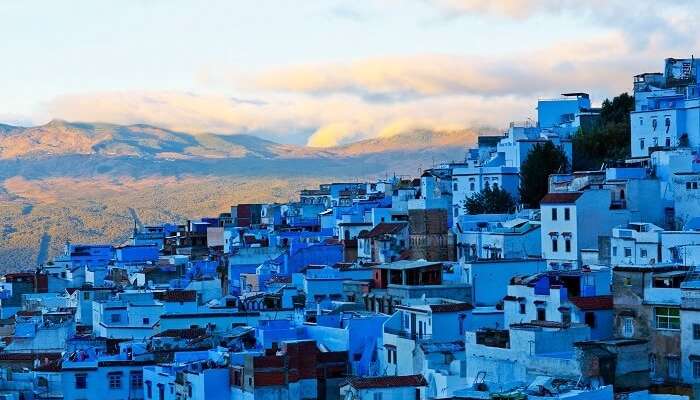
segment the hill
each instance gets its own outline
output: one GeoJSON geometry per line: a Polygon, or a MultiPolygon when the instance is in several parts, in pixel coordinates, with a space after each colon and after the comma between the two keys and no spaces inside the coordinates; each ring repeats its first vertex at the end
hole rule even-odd
{"type": "Polygon", "coordinates": [[[241,202],[287,201],[295,198],[299,189],[336,179],[348,180],[397,174],[416,174],[418,168],[426,168],[436,162],[462,159],[466,148],[475,141],[475,133],[469,130],[442,132],[419,131],[384,138],[370,139],[331,148],[315,148],[282,144],[249,135],[191,134],[145,125],[120,126],[111,124],[70,122],[55,120],[45,125],[33,127],[0,125],[0,271],[31,268],[55,255],[66,241],[114,243],[126,240],[135,220],[144,224],[188,219],[226,211],[229,205],[241,202]]]}

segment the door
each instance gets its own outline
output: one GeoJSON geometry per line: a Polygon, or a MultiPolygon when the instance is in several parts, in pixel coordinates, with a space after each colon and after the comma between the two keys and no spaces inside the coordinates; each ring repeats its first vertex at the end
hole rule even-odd
{"type": "Polygon", "coordinates": [[[411,336],[414,337],[415,337],[416,331],[416,314],[411,314],[411,324],[410,328],[411,336]]]}

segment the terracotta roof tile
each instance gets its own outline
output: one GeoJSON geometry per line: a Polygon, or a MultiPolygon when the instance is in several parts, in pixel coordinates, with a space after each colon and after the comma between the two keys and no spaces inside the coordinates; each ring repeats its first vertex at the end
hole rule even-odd
{"type": "Polygon", "coordinates": [[[570,204],[575,202],[583,193],[581,192],[558,192],[554,193],[549,193],[542,198],[539,204],[570,204]]]}
{"type": "Polygon", "coordinates": [[[472,310],[474,308],[471,304],[467,303],[448,303],[446,304],[434,304],[430,305],[430,308],[433,313],[448,312],[455,312],[472,310]]]}
{"type": "Polygon", "coordinates": [[[408,225],[404,222],[396,223],[389,223],[383,222],[375,226],[371,231],[367,232],[360,233],[359,238],[373,238],[378,237],[384,235],[389,235],[398,233],[408,225]]]}
{"type": "Polygon", "coordinates": [[[395,376],[383,376],[375,377],[351,378],[348,382],[348,384],[357,389],[385,388],[400,387],[412,387],[427,386],[427,382],[422,375],[418,374],[419,375],[395,376]]]}
{"type": "Polygon", "coordinates": [[[585,311],[600,310],[608,310],[613,308],[613,295],[602,295],[600,296],[576,297],[569,298],[570,302],[574,304],[578,308],[585,311]]]}
{"type": "Polygon", "coordinates": [[[186,302],[195,301],[197,297],[197,292],[194,290],[169,290],[165,292],[158,292],[154,293],[154,297],[159,300],[169,302],[186,302]]]}

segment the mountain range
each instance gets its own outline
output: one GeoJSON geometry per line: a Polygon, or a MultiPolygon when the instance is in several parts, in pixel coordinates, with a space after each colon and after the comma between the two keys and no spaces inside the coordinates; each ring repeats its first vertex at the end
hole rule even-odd
{"type": "Polygon", "coordinates": [[[141,124],[124,126],[98,123],[77,123],[54,120],[45,125],[33,127],[21,127],[0,124],[0,179],[18,175],[33,179],[60,176],[85,178],[105,174],[141,177],[152,175],[192,174],[261,176],[312,175],[366,175],[397,172],[414,172],[419,167],[429,167],[433,162],[462,159],[467,146],[474,142],[476,133],[471,130],[443,131],[417,131],[384,138],[370,139],[329,148],[317,148],[277,143],[251,135],[191,134],[141,124]]]}
{"type": "Polygon", "coordinates": [[[126,240],[134,225],[177,222],[227,211],[230,205],[242,202],[284,202],[296,198],[300,189],[335,180],[369,179],[395,174],[419,175],[419,168],[426,168],[438,162],[463,159],[466,148],[475,141],[478,132],[473,130],[445,131],[417,131],[389,137],[370,139],[329,148],[316,148],[277,143],[250,135],[192,134],[140,124],[127,126],[99,123],[84,123],[53,120],[47,124],[34,127],[22,127],[0,124],[0,271],[31,269],[57,255],[66,241],[89,243],[120,243],[126,240]]]}

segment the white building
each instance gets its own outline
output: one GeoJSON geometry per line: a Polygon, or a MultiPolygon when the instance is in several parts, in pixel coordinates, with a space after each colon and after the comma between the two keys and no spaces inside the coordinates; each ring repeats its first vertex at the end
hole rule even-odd
{"type": "Polygon", "coordinates": [[[617,227],[612,230],[612,234],[610,246],[610,261],[612,265],[627,264],[652,264],[662,261],[660,242],[662,229],[654,224],[646,223],[630,223],[624,226],[617,227]]]}
{"type": "Polygon", "coordinates": [[[576,357],[574,343],[590,339],[590,328],[582,324],[572,324],[566,327],[560,323],[544,322],[537,322],[511,325],[509,331],[483,331],[467,332],[465,336],[466,362],[467,369],[466,378],[468,382],[484,382],[491,391],[506,391],[530,381],[541,375],[577,380],[581,374],[579,363],[576,357]]]}
{"type": "Polygon", "coordinates": [[[667,148],[688,147],[696,149],[700,146],[700,92],[698,88],[698,82],[700,61],[693,59],[674,59],[670,58],[665,60],[665,73],[651,73],[641,74],[634,77],[634,88],[635,110],[630,113],[631,137],[631,149],[632,157],[648,157],[653,150],[660,147],[667,148]]]}
{"type": "Polygon", "coordinates": [[[522,259],[541,256],[540,224],[523,218],[515,218],[510,220],[499,222],[485,222],[480,224],[476,228],[457,233],[458,260],[462,262],[484,259],[522,259]]]}
{"type": "Polygon", "coordinates": [[[629,222],[629,212],[625,209],[618,209],[612,205],[612,191],[605,189],[593,189],[582,192],[559,192],[547,194],[541,201],[541,245],[543,258],[547,260],[551,269],[566,269],[577,268],[581,263],[581,251],[588,249],[597,249],[599,236],[609,236],[613,228],[629,222]]]}
{"type": "Polygon", "coordinates": [[[407,375],[419,373],[423,370],[423,362],[416,358],[416,350],[421,343],[450,343],[463,340],[464,332],[484,328],[496,328],[503,325],[503,312],[492,307],[488,308],[476,309],[468,303],[444,299],[429,298],[424,300],[418,299],[412,301],[407,305],[396,306],[396,311],[384,324],[383,342],[384,346],[384,355],[381,359],[380,370],[386,375],[407,375]]]}
{"type": "Polygon", "coordinates": [[[483,190],[488,186],[492,188],[500,188],[506,191],[512,195],[514,199],[518,199],[519,175],[519,167],[505,166],[501,158],[490,161],[483,165],[473,165],[467,164],[455,165],[452,170],[452,180],[453,184],[452,197],[452,208],[454,217],[465,214],[464,205],[466,199],[483,190]]]}

